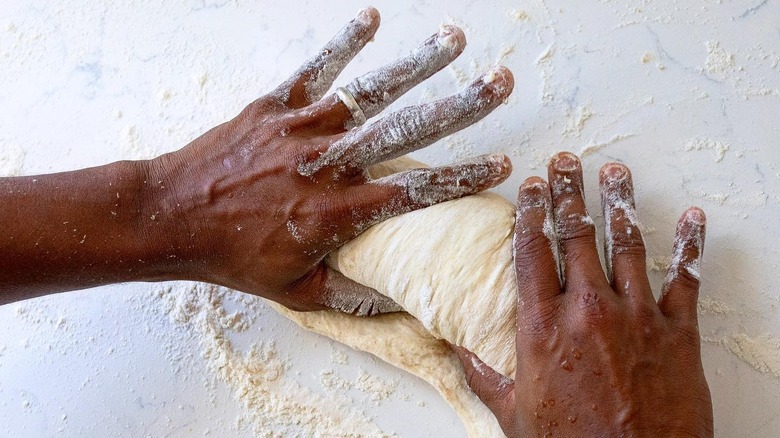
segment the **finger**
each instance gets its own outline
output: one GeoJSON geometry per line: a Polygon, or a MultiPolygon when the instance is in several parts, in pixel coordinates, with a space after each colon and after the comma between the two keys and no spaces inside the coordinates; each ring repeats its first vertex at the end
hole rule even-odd
{"type": "Polygon", "coordinates": [[[527,315],[536,315],[561,293],[559,266],[557,259],[558,246],[553,222],[552,203],[549,187],[546,181],[538,177],[530,177],[522,184],[519,190],[513,248],[518,289],[518,328],[527,315]]]}
{"type": "Polygon", "coordinates": [[[697,303],[700,281],[700,273],[706,227],[706,218],[703,211],[697,207],[690,207],[682,216],[678,223],[674,245],[672,262],[668,270],[659,303],[660,310],[668,317],[689,323],[697,324],[697,303]]]}
{"type": "Polygon", "coordinates": [[[511,430],[511,425],[514,420],[515,402],[514,381],[493,370],[474,354],[463,347],[451,345],[451,347],[463,366],[467,384],[475,394],[494,414],[504,430],[511,430]]]}
{"type": "Polygon", "coordinates": [[[365,127],[349,132],[318,157],[311,161],[303,163],[298,167],[299,173],[305,176],[311,176],[328,166],[335,166],[341,173],[352,174],[361,172],[369,165],[397,157],[426,146],[443,137],[477,122],[491,112],[510,95],[513,85],[513,79],[510,71],[504,67],[495,67],[460,93],[431,103],[404,108],[365,127]]]}
{"type": "Polygon", "coordinates": [[[323,47],[319,53],[311,58],[293,74],[290,78],[277,88],[273,94],[286,105],[291,108],[299,108],[309,105],[323,96],[331,86],[335,79],[347,65],[373,37],[380,24],[380,18],[379,13],[376,9],[369,7],[358,12],[355,18],[345,26],[323,47]]]}
{"type": "MultiPolygon", "coordinates": [[[[440,30],[408,55],[390,64],[355,79],[345,87],[362,110],[367,119],[375,116],[409,90],[446,66],[461,54],[466,44],[466,40],[462,30],[454,26],[442,26],[440,30]]],[[[322,134],[334,134],[355,127],[353,116],[338,96],[334,94],[301,111],[302,123],[318,125],[322,134]]]]}
{"type": "Polygon", "coordinates": [[[606,163],[599,172],[602,205],[605,223],[605,258],[608,277],[611,281],[613,290],[622,295],[629,294],[636,294],[635,298],[645,301],[654,300],[646,272],[646,251],[635,206],[631,172],[627,167],[619,163],[606,163]]]}
{"type": "Polygon", "coordinates": [[[342,274],[321,263],[310,274],[295,285],[289,297],[297,303],[293,306],[283,303],[294,310],[318,310],[329,309],[357,316],[368,317],[386,313],[403,311],[403,308],[392,300],[373,289],[350,280],[342,274]]]}
{"type": "Polygon", "coordinates": [[[548,178],[552,194],[553,212],[560,251],[560,256],[564,288],[567,281],[581,281],[597,286],[608,286],[602,269],[596,245],[596,235],[595,226],[587,211],[585,204],[581,163],[576,155],[566,152],[562,152],[557,154],[552,158],[548,167],[548,178]]]}
{"type": "Polygon", "coordinates": [[[345,240],[349,240],[369,227],[394,216],[442,202],[473,194],[498,185],[506,179],[511,172],[511,161],[504,154],[493,154],[480,156],[451,165],[434,168],[426,168],[414,169],[387,176],[353,188],[345,201],[353,213],[354,227],[349,236],[345,236],[345,240]]]}

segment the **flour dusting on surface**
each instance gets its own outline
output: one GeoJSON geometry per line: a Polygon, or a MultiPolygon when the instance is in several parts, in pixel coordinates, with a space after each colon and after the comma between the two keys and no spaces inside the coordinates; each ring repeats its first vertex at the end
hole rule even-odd
{"type": "Polygon", "coordinates": [[[705,341],[721,345],[760,372],[780,380],[780,339],[768,334],[753,336],[743,333],[738,333],[719,338],[715,337],[703,337],[705,341]]]}
{"type": "Polygon", "coordinates": [[[0,143],[0,176],[16,176],[21,175],[24,167],[25,153],[24,149],[17,146],[8,144],[3,142],[4,143],[0,143]]]}
{"type": "MultiPolygon", "coordinates": [[[[162,289],[153,293],[151,298],[159,303],[161,309],[175,323],[183,326],[198,338],[201,348],[201,357],[205,360],[210,371],[231,388],[244,410],[238,420],[240,426],[253,428],[255,435],[265,437],[298,435],[315,436],[387,436],[371,420],[349,406],[315,393],[300,384],[289,375],[291,364],[284,358],[279,356],[276,346],[272,343],[254,343],[248,351],[241,351],[234,347],[228,334],[246,330],[248,315],[241,313],[229,313],[224,306],[228,290],[213,286],[197,285],[189,288],[162,289]]],[[[259,299],[252,298],[243,302],[249,310],[259,311],[259,299]]],[[[338,388],[342,386],[338,381],[330,386],[338,388]]]]}

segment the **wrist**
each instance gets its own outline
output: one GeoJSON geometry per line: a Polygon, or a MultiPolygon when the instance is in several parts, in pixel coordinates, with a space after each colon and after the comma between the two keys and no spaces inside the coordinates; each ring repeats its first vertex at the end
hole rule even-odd
{"type": "Polygon", "coordinates": [[[144,241],[144,252],[155,267],[152,280],[206,280],[205,265],[201,243],[208,235],[199,217],[197,185],[190,176],[195,170],[189,169],[181,158],[181,151],[167,154],[148,160],[134,162],[137,170],[140,201],[137,228],[144,241]]]}

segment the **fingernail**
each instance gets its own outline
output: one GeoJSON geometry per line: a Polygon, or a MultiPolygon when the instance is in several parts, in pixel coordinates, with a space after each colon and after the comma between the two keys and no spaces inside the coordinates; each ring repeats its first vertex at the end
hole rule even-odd
{"type": "Polygon", "coordinates": [[[544,179],[537,177],[530,177],[522,183],[520,187],[518,200],[520,205],[527,208],[534,208],[547,207],[547,198],[546,193],[549,193],[549,187],[544,179]]]}
{"type": "Polygon", "coordinates": [[[459,28],[455,26],[441,24],[437,37],[437,43],[442,47],[449,50],[455,50],[465,46],[465,36],[459,28]]]}
{"type": "Polygon", "coordinates": [[[525,180],[521,185],[520,189],[523,191],[529,191],[544,190],[546,187],[546,181],[539,177],[530,177],[525,180]]]}
{"type": "Polygon", "coordinates": [[[366,25],[371,24],[378,15],[378,11],[374,8],[369,7],[359,10],[355,17],[356,21],[366,25]]]}
{"type": "Polygon", "coordinates": [[[514,80],[511,71],[505,67],[501,66],[494,66],[489,69],[481,78],[476,81],[482,81],[482,85],[491,90],[495,93],[494,97],[504,101],[508,98],[512,91],[514,86],[514,80]]]}
{"type": "Polygon", "coordinates": [[[492,84],[499,79],[506,79],[508,75],[508,71],[505,67],[499,66],[493,66],[483,75],[482,79],[483,83],[488,84],[492,84]]]}
{"type": "Polygon", "coordinates": [[[629,172],[628,168],[624,165],[620,163],[608,163],[603,166],[601,171],[603,175],[605,180],[609,182],[616,182],[625,180],[628,176],[629,172]]]}
{"type": "Polygon", "coordinates": [[[502,174],[507,174],[511,173],[512,166],[511,161],[507,156],[501,153],[496,153],[488,155],[487,160],[491,163],[492,167],[502,174]]]}
{"type": "Polygon", "coordinates": [[[572,172],[576,170],[580,167],[580,163],[578,157],[572,153],[566,152],[562,152],[555,155],[551,160],[551,164],[554,169],[561,172],[572,172]]]}
{"type": "Polygon", "coordinates": [[[467,160],[461,163],[464,167],[472,169],[475,185],[484,187],[488,186],[493,187],[504,181],[508,177],[511,172],[511,161],[503,154],[498,153],[474,158],[476,160],[467,160]],[[476,168],[466,164],[471,163],[476,164],[476,168]],[[481,172],[479,171],[473,172],[480,168],[485,170],[481,172]]]}
{"type": "Polygon", "coordinates": [[[704,213],[700,208],[696,207],[692,207],[687,210],[684,214],[685,221],[697,225],[703,225],[706,221],[706,217],[704,213]]]}

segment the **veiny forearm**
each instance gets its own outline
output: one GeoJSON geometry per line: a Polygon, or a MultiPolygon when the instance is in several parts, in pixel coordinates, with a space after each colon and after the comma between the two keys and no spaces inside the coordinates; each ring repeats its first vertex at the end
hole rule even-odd
{"type": "Polygon", "coordinates": [[[0,178],[0,300],[0,304],[50,293],[77,289],[124,281],[138,281],[164,279],[171,276],[171,266],[164,261],[165,233],[156,231],[153,208],[148,201],[159,187],[147,178],[147,162],[124,161],[82,170],[47,175],[0,178]]]}

